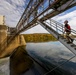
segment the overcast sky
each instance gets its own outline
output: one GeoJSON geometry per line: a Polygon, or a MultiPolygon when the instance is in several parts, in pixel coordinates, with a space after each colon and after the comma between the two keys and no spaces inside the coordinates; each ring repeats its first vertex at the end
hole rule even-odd
{"type": "MultiPolygon", "coordinates": [[[[27,4],[26,0],[0,0],[0,15],[4,15],[5,17],[5,21],[7,26],[12,26],[12,27],[16,26],[25,8],[26,3],[27,4]]],[[[75,10],[76,7],[75,7],[71,8],[71,9],[66,11],[61,14],[60,14],[53,18],[54,19],[59,22],[63,24],[63,23],[66,19],[69,20],[69,24],[70,24],[72,28],[76,29],[76,8],[75,10]]],[[[26,33],[41,33],[39,32],[44,33],[49,33],[39,25],[25,32],[26,33]]]]}

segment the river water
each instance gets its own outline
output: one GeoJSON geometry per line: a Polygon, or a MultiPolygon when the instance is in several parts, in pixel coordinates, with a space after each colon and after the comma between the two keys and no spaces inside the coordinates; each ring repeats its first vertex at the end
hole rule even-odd
{"type": "Polygon", "coordinates": [[[61,64],[63,64],[63,65],[59,67],[63,69],[65,70],[66,70],[66,71],[71,73],[71,75],[76,75],[76,57],[75,57],[68,62],[66,63],[64,63],[75,55],[63,45],[58,41],[49,41],[51,42],[37,43],[27,43],[26,49],[29,54],[30,55],[34,58],[39,60],[43,62],[44,64],[50,68],[50,66],[51,63],[57,66],[61,64]],[[49,62],[50,64],[48,65],[49,62]],[[47,60],[47,63],[46,62],[47,60]]]}
{"type": "Polygon", "coordinates": [[[9,58],[2,58],[4,59],[0,59],[0,75],[9,75],[9,58]]]}
{"type": "MultiPolygon", "coordinates": [[[[61,66],[59,67],[61,68],[65,70],[66,70],[66,71],[71,73],[71,75],[76,75],[76,57],[75,57],[68,62],[66,63],[65,62],[74,56],[74,54],[63,45],[58,41],[48,41],[50,42],[45,42],[41,43],[43,42],[39,43],[27,43],[26,48],[27,51],[29,55],[30,55],[34,58],[39,60],[45,64],[46,66],[50,68],[51,65],[50,65],[51,63],[57,66],[63,63],[65,63],[65,64],[64,64],[61,66]],[[50,64],[48,65],[49,62],[50,64]],[[46,62],[47,60],[47,63],[46,62]]],[[[9,75],[9,58],[3,58],[5,59],[0,59],[0,75],[9,75]]]]}

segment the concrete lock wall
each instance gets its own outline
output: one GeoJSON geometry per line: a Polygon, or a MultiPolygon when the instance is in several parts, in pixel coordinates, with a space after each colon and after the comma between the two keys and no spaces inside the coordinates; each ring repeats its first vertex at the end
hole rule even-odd
{"type": "Polygon", "coordinates": [[[2,15],[0,15],[0,25],[4,25],[5,23],[5,17],[2,15]]]}
{"type": "MultiPolygon", "coordinates": [[[[24,39],[23,35],[19,35],[15,37],[10,43],[4,50],[0,52],[0,58],[5,57],[11,55],[11,54],[17,47],[21,46],[25,46],[26,44],[25,40],[24,39]]],[[[7,42],[7,44],[8,44],[8,43],[7,42]]]]}
{"type": "Polygon", "coordinates": [[[7,40],[7,26],[5,24],[5,19],[4,21],[5,17],[0,15],[0,50],[1,50],[3,42],[6,40],[7,40]]]}
{"type": "Polygon", "coordinates": [[[0,45],[2,43],[7,36],[7,26],[5,24],[5,19],[4,21],[5,17],[1,15],[0,16],[0,45]]]}
{"type": "Polygon", "coordinates": [[[7,37],[7,26],[3,25],[0,25],[0,45],[7,37]]]}
{"type": "MultiPolygon", "coordinates": [[[[21,35],[16,36],[13,40],[12,39],[9,45],[8,42],[7,37],[8,39],[7,30],[8,29],[7,26],[5,24],[5,17],[0,15],[0,58],[4,57],[11,54],[13,50],[19,46],[26,45],[25,41],[23,36],[21,35]]],[[[8,36],[13,37],[11,35],[8,36]]],[[[10,38],[9,37],[9,39],[10,39],[10,38]]]]}

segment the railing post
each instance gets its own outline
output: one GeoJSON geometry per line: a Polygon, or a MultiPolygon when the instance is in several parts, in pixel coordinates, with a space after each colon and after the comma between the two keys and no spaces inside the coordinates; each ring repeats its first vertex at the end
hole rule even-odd
{"type": "Polygon", "coordinates": [[[62,34],[64,34],[64,26],[62,24],[62,34]]]}
{"type": "Polygon", "coordinates": [[[51,24],[51,18],[50,20],[50,26],[51,24]]]}
{"type": "Polygon", "coordinates": [[[58,32],[57,22],[56,25],[56,32],[58,32]]]}

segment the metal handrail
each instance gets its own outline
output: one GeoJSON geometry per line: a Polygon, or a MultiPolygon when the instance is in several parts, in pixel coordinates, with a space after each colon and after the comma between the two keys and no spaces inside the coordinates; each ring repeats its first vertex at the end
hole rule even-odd
{"type": "MultiPolygon", "coordinates": [[[[52,19],[48,20],[51,22],[43,21],[46,23],[50,26],[56,31],[56,30],[60,32],[57,32],[63,34],[64,32],[64,25],[52,19]]],[[[76,34],[76,30],[72,29],[71,30],[71,34],[76,34]]],[[[68,29],[67,28],[67,30],[68,30],[68,29]]]]}

